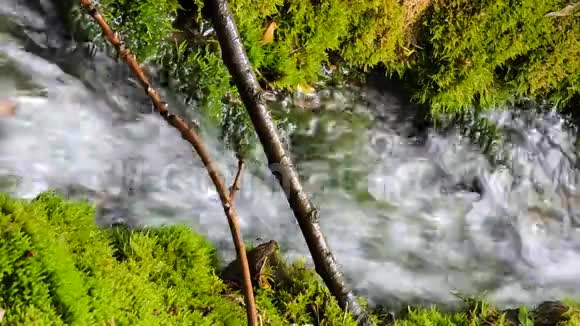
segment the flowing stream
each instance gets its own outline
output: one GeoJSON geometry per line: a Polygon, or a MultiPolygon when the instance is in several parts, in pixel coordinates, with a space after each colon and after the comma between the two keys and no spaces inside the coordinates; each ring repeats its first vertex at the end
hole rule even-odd
{"type": "MultiPolygon", "coordinates": [[[[484,119],[497,125],[499,137],[494,143],[494,162],[456,128],[415,131],[412,119],[407,117],[415,108],[393,92],[364,88],[322,90],[317,101],[296,97],[273,105],[307,190],[313,193],[315,204],[321,208],[321,225],[337,258],[356,293],[381,304],[410,303],[454,304],[459,300],[454,294],[482,294],[500,305],[530,304],[580,295],[580,195],[578,189],[576,130],[565,118],[553,111],[528,102],[525,108],[503,108],[486,115],[484,119]]],[[[105,226],[119,220],[131,225],[192,224],[219,247],[225,261],[234,257],[229,231],[218,197],[201,162],[179,135],[155,114],[141,89],[135,86],[126,68],[100,53],[90,57],[86,48],[58,36],[59,24],[46,1],[35,1],[43,5],[25,7],[20,0],[3,0],[0,6],[0,98],[14,101],[18,106],[14,117],[0,118],[0,190],[22,198],[32,198],[44,190],[56,189],[73,198],[87,198],[98,205],[97,221],[105,226]]],[[[289,260],[310,255],[284,196],[263,162],[254,165],[244,174],[241,190],[235,202],[245,240],[253,242],[277,239],[289,260]]],[[[166,91],[173,109],[201,122],[203,139],[229,184],[237,170],[235,155],[220,144],[217,130],[212,130],[194,110],[184,110],[177,97],[166,91]]]]}

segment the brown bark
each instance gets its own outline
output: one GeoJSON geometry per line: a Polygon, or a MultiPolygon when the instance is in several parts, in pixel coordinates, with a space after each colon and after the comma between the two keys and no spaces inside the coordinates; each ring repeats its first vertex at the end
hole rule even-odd
{"type": "Polygon", "coordinates": [[[279,138],[276,126],[271,118],[270,114],[263,96],[263,92],[254,73],[244,48],[234,20],[226,0],[206,0],[205,6],[212,21],[218,37],[222,53],[222,58],[232,76],[268,159],[271,172],[276,176],[283,190],[292,209],[304,236],[314,262],[316,270],[344,310],[349,310],[361,325],[371,325],[371,321],[362,307],[356,302],[356,298],[346,284],[345,280],[320,228],[319,221],[319,213],[310,200],[308,195],[303,189],[297,173],[279,138]]]}
{"type": "Polygon", "coordinates": [[[237,214],[234,209],[226,186],[219,174],[216,168],[200,138],[194,130],[190,128],[184,120],[168,111],[168,105],[163,102],[159,94],[154,90],[145,74],[139,65],[136,59],[128,50],[111,28],[93,4],[91,0],[80,0],[81,5],[98,24],[102,29],[104,37],[117,49],[119,56],[130,68],[139,80],[146,92],[150,97],[156,110],[168,123],[179,131],[184,139],[192,145],[207,169],[208,173],[218,192],[230,228],[242,269],[244,282],[243,287],[248,321],[249,325],[254,326],[258,325],[256,310],[253,292],[245,246],[241,237],[237,214]]]}
{"type": "Polygon", "coordinates": [[[238,159],[238,169],[233,183],[231,187],[230,188],[230,199],[233,203],[236,194],[240,189],[241,178],[243,171],[244,167],[244,163],[242,159],[238,159]]]}

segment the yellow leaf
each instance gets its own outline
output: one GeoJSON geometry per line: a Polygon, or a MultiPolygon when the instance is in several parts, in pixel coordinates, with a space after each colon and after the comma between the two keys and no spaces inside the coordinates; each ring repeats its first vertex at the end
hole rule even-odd
{"type": "Polygon", "coordinates": [[[274,32],[275,30],[278,26],[276,22],[272,21],[268,25],[264,33],[260,42],[261,45],[264,45],[272,43],[274,39],[274,32]]]}
{"type": "Polygon", "coordinates": [[[307,95],[310,95],[314,93],[315,91],[314,87],[311,86],[307,84],[301,84],[303,85],[298,85],[297,89],[298,91],[303,93],[307,95]]]}

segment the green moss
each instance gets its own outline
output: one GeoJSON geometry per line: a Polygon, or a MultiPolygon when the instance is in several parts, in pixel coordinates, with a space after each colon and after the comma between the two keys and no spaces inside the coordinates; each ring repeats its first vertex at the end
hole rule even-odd
{"type": "MultiPolygon", "coordinates": [[[[256,73],[265,87],[283,90],[294,90],[298,85],[315,83],[321,80],[321,66],[329,63],[329,52],[341,53],[349,67],[371,67],[381,62],[386,62],[401,65],[397,53],[403,41],[404,10],[397,1],[324,0],[320,1],[303,0],[287,2],[281,0],[273,1],[233,0],[230,4],[248,54],[256,73]],[[267,24],[273,21],[278,25],[273,43],[265,45],[260,43],[267,24]]],[[[141,61],[148,60],[161,63],[171,78],[179,80],[178,90],[199,100],[210,117],[219,119],[223,112],[223,99],[227,94],[231,98],[237,98],[236,89],[231,85],[228,71],[221,61],[221,53],[215,36],[204,37],[199,34],[199,26],[203,21],[202,15],[203,1],[195,1],[195,6],[178,10],[178,0],[149,1],[101,0],[99,4],[107,19],[141,61]]]]}
{"type": "Polygon", "coordinates": [[[580,66],[580,24],[577,16],[557,17],[545,17],[547,13],[561,9],[567,5],[569,1],[553,0],[539,2],[531,0],[512,1],[490,0],[476,2],[465,0],[436,1],[425,16],[422,38],[425,46],[414,69],[417,73],[420,101],[432,103],[435,110],[453,112],[467,108],[473,104],[485,108],[500,104],[514,96],[546,97],[565,103],[579,90],[580,66]]]}
{"type": "Polygon", "coordinates": [[[371,67],[380,62],[396,62],[396,49],[402,42],[402,35],[404,14],[401,5],[396,1],[324,0],[318,1],[302,0],[289,2],[279,1],[258,1],[236,0],[230,2],[251,62],[258,71],[266,70],[275,76],[268,79],[269,84],[276,88],[293,88],[304,83],[314,83],[319,80],[321,65],[329,63],[328,51],[340,52],[349,65],[371,67]],[[275,21],[278,26],[273,43],[263,46],[259,44],[264,32],[264,27],[268,21],[275,21]]]}
{"type": "MultiPolygon", "coordinates": [[[[206,239],[185,226],[175,226],[131,231],[125,228],[104,229],[97,227],[93,220],[93,207],[85,202],[70,202],[49,191],[30,201],[12,199],[0,193],[0,308],[6,310],[3,325],[245,325],[245,313],[241,294],[227,287],[217,276],[216,253],[206,239]]],[[[265,325],[313,324],[318,325],[357,325],[350,315],[344,314],[314,271],[305,267],[303,260],[289,265],[278,257],[269,272],[271,277],[270,287],[256,289],[256,300],[259,313],[265,325]]],[[[466,309],[458,312],[443,312],[435,307],[423,308],[409,308],[396,321],[396,325],[513,325],[512,319],[555,320],[551,315],[521,308],[516,314],[498,311],[492,306],[479,299],[466,299],[466,309]]],[[[562,320],[562,325],[580,326],[580,306],[573,301],[567,301],[569,308],[562,320]]],[[[386,320],[386,317],[377,312],[371,316],[375,321],[386,320]]]]}
{"type": "MultiPolygon", "coordinates": [[[[473,106],[488,108],[498,105],[515,96],[546,97],[564,106],[580,90],[580,21],[577,13],[562,17],[545,16],[550,12],[560,10],[569,3],[565,0],[551,0],[539,2],[532,0],[511,1],[497,0],[476,1],[462,0],[439,1],[395,0],[293,0],[231,0],[230,5],[248,54],[257,75],[265,87],[282,90],[294,90],[301,84],[314,84],[324,81],[321,67],[339,63],[342,68],[364,70],[378,66],[385,67],[389,74],[398,73],[416,90],[417,101],[431,103],[435,112],[457,112],[473,106]],[[276,22],[278,26],[272,43],[263,46],[260,42],[268,22],[276,22]]],[[[151,1],[101,0],[100,5],[115,29],[119,31],[140,60],[154,60],[161,63],[173,78],[178,80],[178,90],[195,98],[202,103],[209,116],[219,121],[226,110],[224,103],[232,105],[232,101],[224,101],[225,97],[235,99],[237,95],[221,58],[219,47],[214,36],[199,35],[199,26],[203,21],[203,1],[182,2],[188,8],[179,9],[178,0],[151,1]]]]}
{"type": "Polygon", "coordinates": [[[130,0],[117,0],[115,1],[98,1],[102,8],[102,12],[108,22],[115,31],[122,32],[124,42],[140,62],[155,59],[167,44],[174,29],[172,25],[176,17],[179,6],[177,0],[165,0],[161,1],[149,0],[132,1],[130,0]]]}
{"type": "MultiPolygon", "coordinates": [[[[204,238],[184,226],[177,226],[132,231],[122,228],[100,229],[93,222],[93,208],[87,203],[67,202],[53,193],[45,193],[32,201],[13,200],[0,194],[0,306],[7,311],[3,321],[7,325],[37,325],[58,324],[93,325],[113,322],[117,325],[157,325],[162,324],[179,325],[244,325],[245,317],[240,294],[228,289],[216,275],[216,258],[214,250],[204,238]]],[[[271,325],[284,325],[297,316],[305,322],[312,322],[313,315],[308,312],[309,300],[297,300],[287,307],[282,303],[286,298],[279,290],[258,292],[257,301],[264,320],[271,325]]],[[[318,316],[323,320],[330,321],[343,316],[336,303],[314,276],[300,281],[304,293],[303,298],[324,297],[328,313],[318,316]]]]}

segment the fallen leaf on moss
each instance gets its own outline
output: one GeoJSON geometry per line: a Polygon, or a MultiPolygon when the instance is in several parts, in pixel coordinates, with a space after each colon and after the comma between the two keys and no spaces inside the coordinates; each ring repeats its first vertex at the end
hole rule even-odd
{"type": "Polygon", "coordinates": [[[274,39],[274,32],[278,26],[276,22],[272,21],[268,25],[264,33],[260,42],[261,45],[266,45],[272,43],[274,39]]]}

